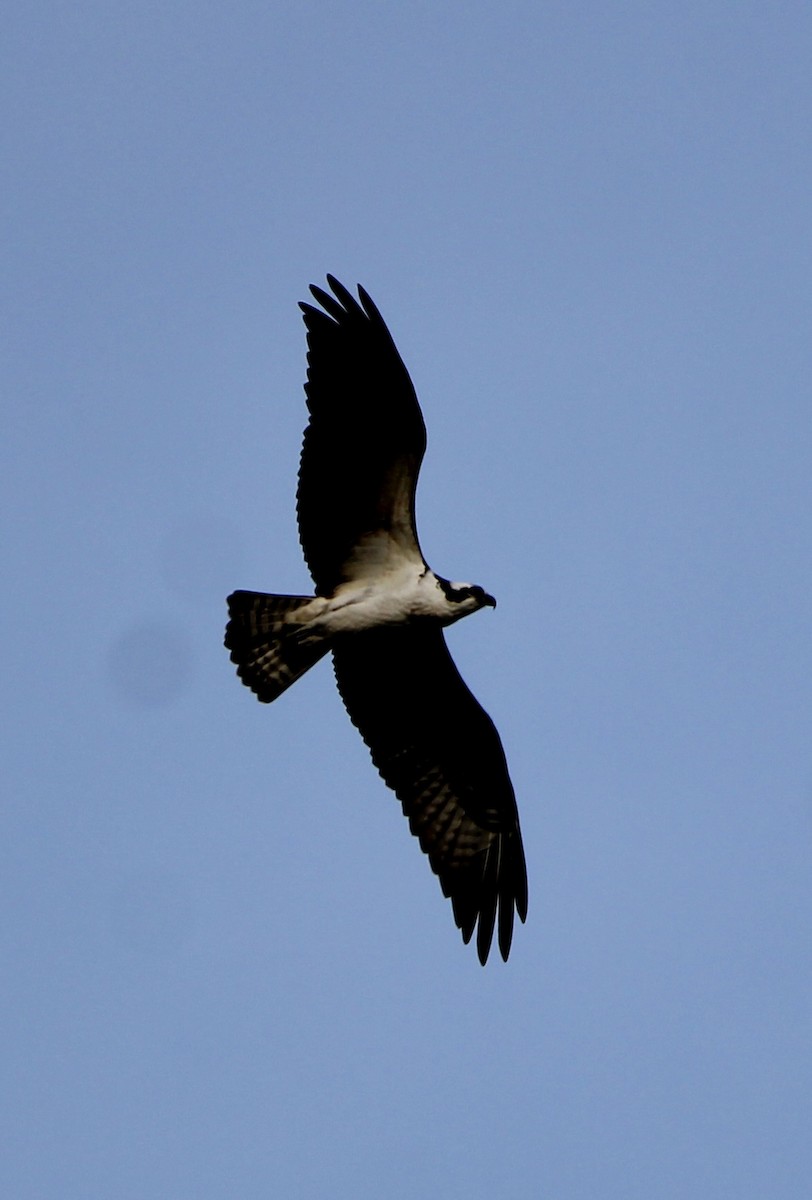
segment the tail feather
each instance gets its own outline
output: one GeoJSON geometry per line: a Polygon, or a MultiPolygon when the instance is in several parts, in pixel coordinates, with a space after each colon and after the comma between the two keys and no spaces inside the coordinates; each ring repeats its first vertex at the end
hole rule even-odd
{"type": "Polygon", "coordinates": [[[262,702],[269,704],[318,661],[329,650],[329,641],[307,628],[316,614],[313,610],[320,602],[312,597],[273,595],[240,590],[227,597],[230,619],[226,628],[225,645],[231,652],[230,658],[238,667],[237,674],[262,702]]]}

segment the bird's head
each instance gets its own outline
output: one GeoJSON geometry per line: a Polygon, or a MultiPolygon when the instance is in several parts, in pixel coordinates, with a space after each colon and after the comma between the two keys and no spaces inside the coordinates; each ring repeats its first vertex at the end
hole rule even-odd
{"type": "Polygon", "coordinates": [[[496,608],[497,604],[495,597],[488,593],[480,585],[472,585],[468,588],[471,599],[476,601],[477,608],[488,607],[496,608]]]}
{"type": "Polygon", "coordinates": [[[438,577],[437,583],[449,604],[453,606],[456,611],[454,618],[465,616],[485,607],[496,607],[496,600],[479,585],[457,582],[452,582],[438,577]]]}

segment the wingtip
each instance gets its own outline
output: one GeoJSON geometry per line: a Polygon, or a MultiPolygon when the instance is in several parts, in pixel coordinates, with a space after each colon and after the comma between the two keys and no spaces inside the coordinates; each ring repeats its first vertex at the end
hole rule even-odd
{"type": "Polygon", "coordinates": [[[341,303],[351,312],[353,308],[358,309],[358,302],[346,286],[339,281],[334,275],[328,273],[326,276],[327,281],[334,294],[341,303]]]}
{"type": "MultiPolygon", "coordinates": [[[[322,317],[326,314],[338,323],[350,316],[371,316],[357,299],[332,273],[326,273],[326,280],[333,294],[329,294],[323,287],[314,283],[309,285],[310,292],[321,308],[317,309],[310,305],[299,301],[299,305],[308,318],[313,312],[322,317]]],[[[363,290],[358,286],[359,293],[363,290]]]]}
{"type": "Polygon", "coordinates": [[[371,320],[377,320],[386,327],[379,310],[366,289],[360,284],[356,284],[357,298],[334,274],[327,272],[325,278],[334,295],[330,295],[319,285],[314,283],[309,285],[309,290],[321,308],[317,308],[306,302],[299,302],[299,306],[306,318],[312,314],[324,315],[323,308],[332,317],[337,320],[350,313],[362,314],[371,320]]]}
{"type": "Polygon", "coordinates": [[[369,318],[373,318],[383,323],[383,319],[377,306],[365,288],[361,284],[357,284],[357,288],[362,307],[364,311],[369,318]]]}

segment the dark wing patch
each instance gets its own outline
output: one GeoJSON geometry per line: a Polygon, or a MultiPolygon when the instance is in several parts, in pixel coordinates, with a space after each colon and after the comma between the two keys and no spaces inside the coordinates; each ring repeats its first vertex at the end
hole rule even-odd
{"type": "Polygon", "coordinates": [[[502,746],[495,726],[465,684],[450,655],[441,628],[425,627],[379,629],[347,637],[333,645],[336,679],[348,713],[365,740],[380,774],[398,796],[409,822],[453,906],[455,920],[467,944],[478,924],[477,947],[481,963],[486,962],[498,916],[498,945],[506,961],[512,940],[514,910],[524,922],[527,909],[526,867],[515,799],[502,746]]]}
{"type": "Polygon", "coordinates": [[[359,287],[360,304],[335,278],[327,277],[334,296],[315,286],[310,289],[324,311],[309,304],[301,304],[307,330],[308,370],[305,388],[310,418],[302,449],[297,497],[297,511],[301,544],[319,594],[330,594],[338,584],[359,573],[352,556],[364,539],[386,537],[395,552],[421,561],[414,518],[414,499],[417,476],[426,445],[425,427],[411,380],[380,313],[363,289],[359,287]]]}

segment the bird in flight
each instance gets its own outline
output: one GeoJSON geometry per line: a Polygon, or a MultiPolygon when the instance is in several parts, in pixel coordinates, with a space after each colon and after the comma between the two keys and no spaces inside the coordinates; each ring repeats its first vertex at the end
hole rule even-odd
{"type": "Polygon", "coordinates": [[[382,316],[365,290],[358,286],[358,300],[333,276],[326,276],[333,295],[314,285],[310,290],[320,307],[302,302],[308,344],[306,396],[310,419],[304,435],[296,497],[300,543],[315,585],[315,596],[291,596],[238,590],[228,597],[229,618],[224,641],[241,679],[263,703],[273,701],[330,650],[340,695],[381,776],[394,792],[453,909],[454,918],[467,944],[475,932],[479,961],[486,963],[495,929],[502,958],[508,960],[516,911],[523,922],[527,911],[526,867],[515,798],[499,734],[456,670],[442,628],[496,602],[481,586],[447,581],[430,570],[420,549],[415,522],[415,490],[426,443],[425,426],[412,382],[382,316]]]}

